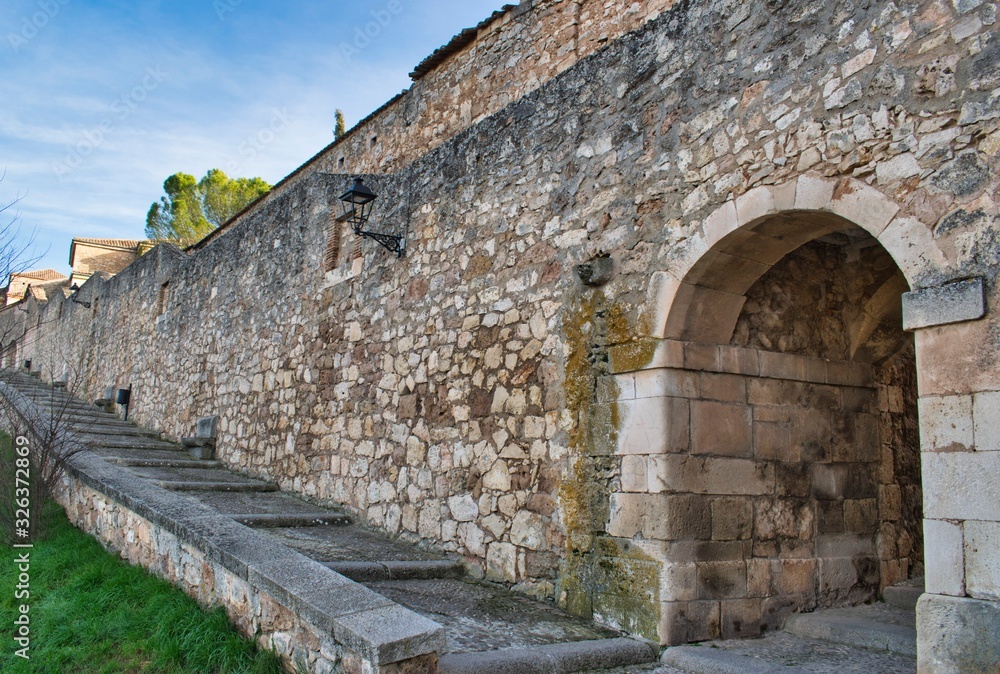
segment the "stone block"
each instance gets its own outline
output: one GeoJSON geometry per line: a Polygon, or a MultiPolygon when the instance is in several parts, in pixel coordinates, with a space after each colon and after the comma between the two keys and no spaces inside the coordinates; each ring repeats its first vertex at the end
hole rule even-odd
{"type": "Polygon", "coordinates": [[[759,355],[760,361],[760,376],[775,379],[787,379],[800,381],[806,380],[807,369],[806,364],[807,359],[797,355],[765,351],[761,351],[759,355]]]}
{"type": "Polygon", "coordinates": [[[676,397],[695,398],[699,396],[699,384],[698,373],[677,369],[653,369],[635,372],[635,399],[669,397],[676,397]]]}
{"type": "Polygon", "coordinates": [[[842,501],[836,500],[821,500],[817,502],[817,533],[821,535],[828,534],[843,534],[845,531],[844,510],[842,501]]]}
{"type": "Polygon", "coordinates": [[[729,374],[704,372],[701,375],[701,397],[711,400],[730,402],[746,402],[746,378],[741,376],[729,374]]]}
{"type": "Polygon", "coordinates": [[[720,371],[729,373],[756,376],[759,374],[759,352],[755,349],[746,348],[722,345],[719,351],[719,361],[720,371]]]}
{"type": "Polygon", "coordinates": [[[1000,473],[1000,453],[996,452],[923,452],[922,457],[922,475],[925,518],[941,520],[971,520],[1000,521],[1000,482],[997,478],[1000,473]]]}
{"type": "Polygon", "coordinates": [[[664,335],[666,338],[716,344],[729,342],[732,336],[732,331],[746,301],[745,295],[726,292],[706,287],[682,283],[676,294],[664,335]]]}
{"type": "Polygon", "coordinates": [[[614,494],[611,499],[611,513],[607,531],[609,535],[629,539],[640,534],[646,539],[663,541],[701,539],[708,539],[711,535],[711,515],[709,503],[704,499],[688,495],[614,494]]]}
{"type": "Polygon", "coordinates": [[[879,511],[876,499],[849,499],[844,501],[845,534],[872,534],[878,529],[879,511]]]}
{"type": "Polygon", "coordinates": [[[646,306],[651,308],[649,337],[662,339],[666,333],[666,327],[669,313],[673,310],[678,291],[680,290],[681,282],[671,274],[661,271],[652,273],[647,291],[646,306]]]}
{"type": "Polygon", "coordinates": [[[752,450],[751,408],[747,405],[719,403],[708,401],[695,401],[691,402],[692,444],[691,450],[693,454],[707,454],[719,456],[751,457],[752,450]]]}
{"type": "Polygon", "coordinates": [[[976,451],[1000,451],[1000,392],[984,392],[973,395],[973,414],[974,446],[976,451]]]}
{"type": "Polygon", "coordinates": [[[681,398],[649,398],[632,401],[622,401],[617,404],[619,424],[617,440],[616,454],[640,454],[645,455],[666,452],[682,452],[688,449],[690,442],[690,419],[689,402],[681,398]]]}
{"type": "Polygon", "coordinates": [[[659,631],[661,643],[667,645],[674,645],[694,641],[702,641],[719,638],[721,633],[720,624],[720,606],[718,601],[689,601],[685,602],[661,602],[659,631]]]}
{"type": "Polygon", "coordinates": [[[992,364],[996,354],[991,335],[991,321],[980,320],[945,325],[917,330],[914,335],[917,358],[918,389],[922,396],[963,394],[990,390],[996,387],[996,373],[992,364]]]}
{"type": "Polygon", "coordinates": [[[792,445],[788,423],[757,422],[754,425],[754,455],[757,459],[767,461],[798,462],[799,458],[798,446],[792,445]]]}
{"type": "Polygon", "coordinates": [[[753,558],[747,560],[747,573],[748,597],[762,598],[772,595],[772,561],[768,559],[753,558]]]}
{"type": "Polygon", "coordinates": [[[874,541],[871,536],[844,534],[846,535],[826,535],[817,537],[815,555],[820,558],[845,558],[866,557],[875,555],[874,541]]]}
{"type": "Polygon", "coordinates": [[[697,599],[697,565],[691,561],[684,563],[663,563],[659,572],[660,586],[660,598],[665,601],[685,601],[697,599]]]}
{"type": "Polygon", "coordinates": [[[774,572],[774,590],[780,594],[793,595],[814,595],[816,587],[816,559],[781,559],[773,563],[777,568],[774,572]]]}
{"type": "Polygon", "coordinates": [[[921,449],[926,452],[947,452],[969,450],[974,446],[973,401],[972,395],[957,395],[953,396],[923,396],[918,401],[918,407],[920,427],[921,449]]]}
{"type": "Polygon", "coordinates": [[[729,200],[725,203],[706,218],[702,227],[707,244],[711,248],[731,232],[739,228],[740,224],[737,218],[736,206],[734,201],[729,200]]]}
{"type": "Polygon", "coordinates": [[[926,593],[919,598],[917,605],[917,674],[965,674],[973,672],[996,672],[1000,656],[1000,603],[966,598],[950,597],[926,593]]]}
{"type": "Polygon", "coordinates": [[[488,547],[486,561],[486,575],[489,580],[504,582],[514,582],[516,578],[516,549],[513,544],[502,542],[493,542],[488,547]]]}
{"type": "Polygon", "coordinates": [[[896,216],[878,237],[879,241],[891,256],[907,279],[912,280],[934,273],[948,267],[948,259],[939,247],[930,227],[916,218],[896,216]]]}
{"type": "Polygon", "coordinates": [[[836,186],[836,182],[811,175],[800,175],[797,181],[794,206],[795,210],[823,210],[828,209],[836,186]]]}
{"type": "Polygon", "coordinates": [[[699,599],[720,599],[743,598],[747,597],[747,582],[746,563],[742,561],[726,561],[722,562],[698,562],[697,569],[699,599]]]}
{"type": "Polygon", "coordinates": [[[690,342],[684,345],[684,366],[687,370],[715,372],[719,370],[719,358],[720,346],[713,344],[692,343],[690,342]]]}
{"type": "Polygon", "coordinates": [[[758,599],[750,599],[728,600],[720,602],[721,614],[721,637],[725,639],[748,638],[756,637],[761,635],[762,600],[758,599]]]}
{"type": "Polygon", "coordinates": [[[879,485],[879,514],[881,519],[889,521],[899,521],[902,517],[902,494],[899,485],[893,484],[879,485]]]}
{"type": "MultiPolygon", "coordinates": [[[[669,368],[681,369],[684,365],[684,342],[673,340],[661,340],[657,342],[651,359],[647,366],[648,369],[669,368]]],[[[612,352],[612,360],[614,360],[612,352]]]]}
{"type": "Polygon", "coordinates": [[[912,291],[903,294],[903,326],[906,331],[954,323],[976,320],[985,316],[985,286],[983,278],[975,278],[912,291]]]}
{"type": "Polygon", "coordinates": [[[621,487],[623,492],[648,492],[647,464],[647,457],[644,455],[626,455],[622,457],[621,472],[621,487]]]}
{"type": "Polygon", "coordinates": [[[850,467],[846,464],[813,464],[811,468],[813,490],[816,498],[830,500],[841,500],[844,495],[850,471],[850,467]]]}
{"type": "Polygon", "coordinates": [[[964,523],[965,576],[967,594],[975,598],[995,601],[1000,600],[1000,522],[969,521],[964,523]]]}
{"type": "Polygon", "coordinates": [[[777,212],[774,192],[769,186],[761,186],[750,190],[736,199],[736,210],[739,226],[744,226],[767,215],[777,212]]]}
{"type": "Polygon", "coordinates": [[[752,502],[746,498],[731,497],[714,499],[711,506],[712,528],[712,539],[719,541],[748,539],[752,533],[753,513],[752,502]]]}
{"type": "Polygon", "coordinates": [[[831,211],[864,229],[877,238],[899,211],[899,205],[880,191],[852,178],[845,178],[836,187],[829,207],[831,211]]]}
{"type": "Polygon", "coordinates": [[[722,457],[700,457],[672,455],[651,456],[653,468],[650,473],[651,491],[675,491],[702,494],[735,495],[760,495],[774,492],[774,467],[766,463],[743,459],[722,457]]]}
{"type": "Polygon", "coordinates": [[[851,589],[858,583],[859,577],[854,558],[847,557],[834,557],[832,558],[819,558],[818,563],[818,587],[820,596],[851,589]]]}

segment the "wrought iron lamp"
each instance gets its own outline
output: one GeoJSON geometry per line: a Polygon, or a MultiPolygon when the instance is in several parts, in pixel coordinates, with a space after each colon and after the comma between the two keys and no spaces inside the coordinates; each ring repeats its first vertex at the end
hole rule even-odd
{"type": "Polygon", "coordinates": [[[69,298],[72,302],[82,305],[86,308],[91,308],[91,303],[79,300],[76,296],[80,288],[75,282],[70,289],[72,293],[69,298]]]}
{"type": "Polygon", "coordinates": [[[367,229],[372,209],[372,205],[377,196],[374,192],[363,183],[363,179],[358,177],[351,188],[340,197],[344,208],[344,219],[350,223],[356,235],[374,240],[400,258],[404,257],[405,249],[405,236],[400,234],[393,234],[367,229]]]}

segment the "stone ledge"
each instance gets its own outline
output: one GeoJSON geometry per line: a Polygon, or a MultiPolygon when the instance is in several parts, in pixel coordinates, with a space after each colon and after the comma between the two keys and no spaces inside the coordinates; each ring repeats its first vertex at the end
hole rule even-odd
{"type": "Polygon", "coordinates": [[[985,316],[985,285],[982,277],[944,284],[940,286],[916,290],[902,294],[903,316],[903,329],[909,331],[941,325],[976,320],[985,316]]]}

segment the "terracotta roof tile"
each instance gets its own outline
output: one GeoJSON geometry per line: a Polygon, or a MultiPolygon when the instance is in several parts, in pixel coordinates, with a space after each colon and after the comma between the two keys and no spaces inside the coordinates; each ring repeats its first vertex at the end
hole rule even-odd
{"type": "Polygon", "coordinates": [[[74,240],[76,242],[100,245],[112,247],[133,249],[140,244],[143,240],[117,239],[95,238],[75,237],[74,240]]]}

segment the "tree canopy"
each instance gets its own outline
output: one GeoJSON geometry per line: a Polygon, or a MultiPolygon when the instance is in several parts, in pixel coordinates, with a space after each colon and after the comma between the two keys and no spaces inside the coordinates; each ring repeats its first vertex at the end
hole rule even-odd
{"type": "Polygon", "coordinates": [[[200,180],[189,174],[179,172],[168,177],[164,183],[165,195],[151,205],[147,215],[146,236],[151,239],[172,241],[182,246],[192,245],[229,220],[252,202],[269,191],[272,186],[260,178],[230,178],[220,169],[212,169],[200,180]]]}

